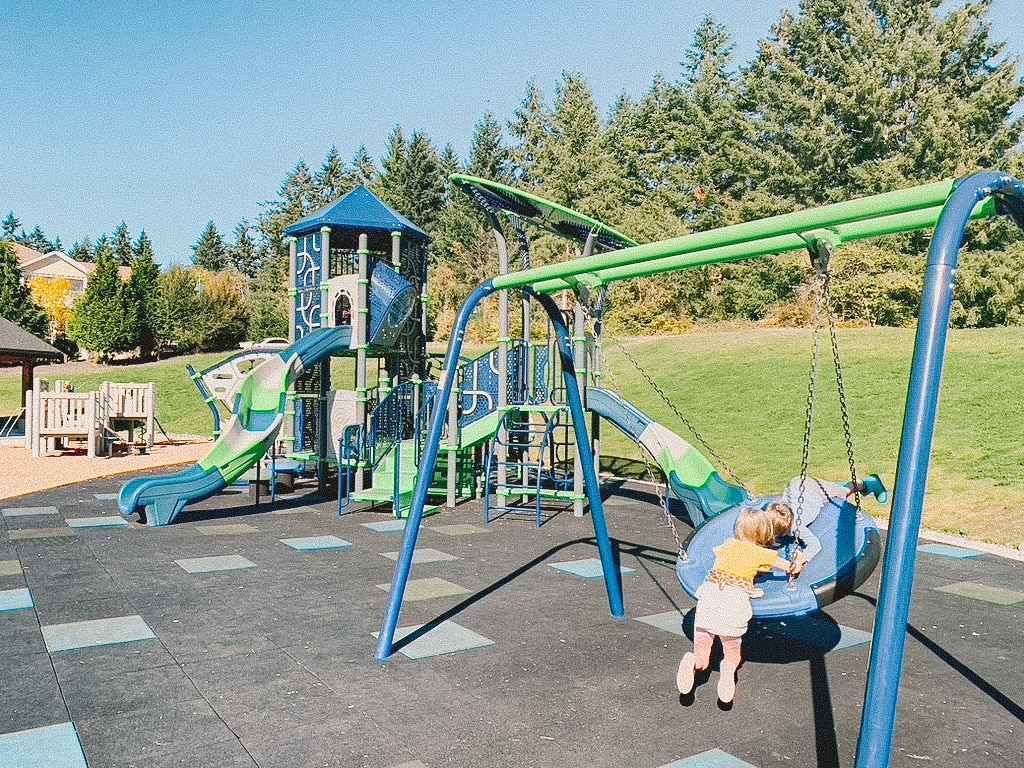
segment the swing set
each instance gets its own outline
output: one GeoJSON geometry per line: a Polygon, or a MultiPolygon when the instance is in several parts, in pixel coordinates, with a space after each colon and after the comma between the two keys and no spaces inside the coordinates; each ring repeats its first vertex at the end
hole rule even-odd
{"type": "MultiPolygon", "coordinates": [[[[456,379],[456,371],[471,315],[483,299],[496,293],[505,302],[510,291],[519,291],[535,300],[547,314],[555,335],[578,458],[612,616],[625,619],[621,579],[608,531],[573,351],[571,331],[552,294],[567,290],[595,292],[616,281],[671,273],[685,269],[806,249],[819,259],[850,242],[929,227],[933,230],[913,358],[867,682],[856,768],[888,765],[891,754],[915,568],[917,539],[920,529],[957,266],[967,226],[972,220],[1006,214],[1024,229],[1024,183],[1003,173],[984,171],[960,180],[948,180],[642,245],[630,245],[614,238],[597,254],[599,239],[607,237],[607,228],[565,234],[586,240],[582,258],[499,275],[475,288],[463,303],[453,328],[403,540],[378,641],[377,660],[384,661],[395,652],[395,635],[448,409],[456,379]]],[[[821,559],[830,564],[832,588],[821,584],[813,599],[818,607],[842,595],[873,567],[870,539],[878,535],[855,499],[847,513],[838,508],[834,520],[820,514],[821,525],[833,526],[845,556],[821,559]]],[[[492,190],[495,195],[530,202],[531,197],[486,180],[455,175],[454,183],[492,190]]],[[[812,421],[817,360],[815,353],[808,403],[808,431],[812,421]]],[[[542,208],[528,203],[521,212],[524,219],[539,216],[542,208]]],[[[816,607],[788,608],[777,615],[806,613],[816,607]]],[[[704,535],[719,542],[732,533],[710,533],[704,535]]],[[[710,521],[728,527],[725,512],[710,521]]],[[[842,395],[842,372],[837,359],[837,376],[842,395]]],[[[696,551],[697,532],[686,551],[696,551]]],[[[801,578],[814,585],[810,569],[801,578]]],[[[851,475],[857,479],[851,448],[851,475]]]]}

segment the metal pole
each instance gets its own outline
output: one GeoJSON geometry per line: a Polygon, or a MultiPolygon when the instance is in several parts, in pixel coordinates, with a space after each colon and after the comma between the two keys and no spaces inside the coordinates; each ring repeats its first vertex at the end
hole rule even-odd
{"type": "Polygon", "coordinates": [[[912,366],[882,578],[872,645],[856,764],[857,768],[884,768],[890,764],[915,569],[917,541],[921,523],[929,462],[937,416],[939,395],[958,258],[965,231],[976,203],[998,192],[1016,197],[1015,207],[1024,202],[1024,184],[1000,173],[978,173],[957,184],[941,213],[933,237],[912,366]]]}

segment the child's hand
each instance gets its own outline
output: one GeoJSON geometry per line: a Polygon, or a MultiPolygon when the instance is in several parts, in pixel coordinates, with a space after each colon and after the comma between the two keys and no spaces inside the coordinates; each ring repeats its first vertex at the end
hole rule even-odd
{"type": "Polygon", "coordinates": [[[793,558],[790,572],[792,576],[797,577],[802,573],[807,564],[807,560],[801,552],[796,552],[793,558]]]}

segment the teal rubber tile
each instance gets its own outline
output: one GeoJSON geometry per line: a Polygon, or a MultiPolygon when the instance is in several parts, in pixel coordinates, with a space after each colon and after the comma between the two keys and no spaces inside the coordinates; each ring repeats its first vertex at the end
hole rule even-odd
{"type": "Polygon", "coordinates": [[[938,543],[930,543],[932,544],[921,545],[917,547],[917,551],[921,553],[941,557],[956,559],[972,559],[985,557],[985,553],[974,550],[938,543]]]}
{"type": "Polygon", "coordinates": [[[430,529],[444,534],[454,536],[469,535],[488,532],[488,529],[482,526],[464,523],[462,524],[456,524],[433,526],[430,529]]]}
{"type": "Polygon", "coordinates": [[[1007,589],[969,582],[962,582],[934,588],[938,591],[987,602],[1000,605],[1012,605],[1024,601],[1024,593],[1007,589]]]}
{"type": "Polygon", "coordinates": [[[7,612],[30,609],[34,608],[34,603],[29,589],[25,588],[20,589],[6,590],[0,591],[0,613],[7,612]]]}
{"type": "MultiPolygon", "coordinates": [[[[581,578],[590,580],[603,578],[603,572],[600,559],[594,558],[590,558],[582,560],[557,563],[551,563],[549,566],[555,569],[581,578]]],[[[619,570],[621,574],[626,574],[633,573],[634,569],[619,566],[619,570]]]]}
{"type": "MultiPolygon", "coordinates": [[[[459,559],[458,557],[435,549],[427,548],[417,548],[414,552],[412,562],[416,564],[435,562],[451,561],[459,559]]],[[[382,556],[397,562],[400,552],[386,552],[381,554],[382,556]]]]}
{"type": "Polygon", "coordinates": [[[664,765],[659,768],[758,768],[751,764],[719,749],[713,749],[694,756],[664,765]]]}
{"type": "MultiPolygon", "coordinates": [[[[433,599],[471,594],[471,590],[439,577],[408,580],[402,601],[407,602],[425,601],[433,599]]],[[[377,584],[376,587],[390,594],[392,583],[377,584]]]]}
{"type": "Polygon", "coordinates": [[[156,636],[141,616],[128,616],[43,626],[42,634],[49,653],[152,639],[156,636]]]}
{"type": "MultiPolygon", "coordinates": [[[[408,644],[399,649],[400,653],[410,659],[421,659],[475,649],[493,645],[493,641],[454,622],[446,621],[428,631],[408,644]]],[[[395,642],[399,641],[421,629],[423,625],[399,627],[395,633],[395,642]]],[[[373,633],[373,637],[378,637],[379,633],[373,633]]]]}
{"type": "Polygon", "coordinates": [[[682,626],[683,614],[675,610],[642,617],[637,617],[636,620],[656,628],[685,638],[686,636],[682,626]]]}
{"type": "Polygon", "coordinates": [[[794,621],[780,620],[771,621],[767,625],[770,630],[790,638],[819,647],[828,652],[844,651],[870,644],[872,637],[871,633],[842,625],[835,625],[830,622],[812,617],[794,621]],[[836,642],[836,628],[840,633],[836,642]]]}
{"type": "Polygon", "coordinates": [[[38,768],[42,766],[49,768],[87,768],[87,764],[79,737],[75,728],[71,723],[66,723],[0,735],[0,765],[4,768],[38,768]]]}
{"type": "Polygon", "coordinates": [[[289,538],[280,540],[284,545],[298,551],[334,550],[351,548],[352,543],[333,535],[322,535],[324,536],[301,537],[289,538]]]}
{"type": "Polygon", "coordinates": [[[101,503],[114,503],[117,501],[119,494],[117,493],[95,493],[94,496],[97,501],[101,503]]]}
{"type": "Polygon", "coordinates": [[[251,568],[257,565],[240,555],[226,555],[195,558],[188,558],[173,561],[188,573],[203,573],[251,568]]]}
{"type": "Polygon", "coordinates": [[[23,572],[19,560],[5,560],[0,562],[0,577],[16,577],[21,576],[23,572]]]}
{"type": "Polygon", "coordinates": [[[107,516],[103,517],[66,518],[66,521],[69,527],[74,529],[81,528],[103,528],[128,527],[129,524],[127,520],[119,516],[107,516]]]}
{"type": "Polygon", "coordinates": [[[406,524],[406,520],[394,519],[393,520],[370,523],[363,523],[362,526],[371,530],[377,533],[397,533],[404,532],[406,524]]]}
{"type": "Polygon", "coordinates": [[[42,516],[45,515],[58,515],[60,510],[55,506],[40,506],[38,507],[5,508],[2,513],[4,517],[42,516]]]}
{"type": "Polygon", "coordinates": [[[197,530],[202,534],[207,536],[230,535],[258,533],[260,529],[245,523],[229,524],[207,525],[197,526],[197,530]]]}

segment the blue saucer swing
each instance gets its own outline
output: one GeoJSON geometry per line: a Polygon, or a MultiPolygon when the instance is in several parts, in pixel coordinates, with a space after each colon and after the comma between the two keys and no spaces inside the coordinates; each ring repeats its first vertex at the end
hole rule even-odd
{"type": "MultiPolygon", "coordinates": [[[[842,597],[850,594],[866,581],[878,563],[881,551],[879,531],[872,517],[848,502],[826,504],[817,517],[808,527],[821,542],[821,551],[810,560],[800,577],[791,581],[788,576],[774,571],[757,581],[757,586],[765,591],[765,597],[751,601],[755,617],[774,618],[805,615],[817,611],[842,597]]],[[[733,536],[737,517],[744,506],[736,506],[705,522],[686,539],[683,546],[684,555],[677,562],[677,574],[683,588],[692,598],[715,563],[714,548],[733,536]]],[[[783,497],[774,497],[763,502],[779,501],[783,497]]]]}
{"type": "MultiPolygon", "coordinates": [[[[825,504],[816,518],[807,527],[821,542],[821,551],[811,559],[800,576],[794,579],[774,571],[758,579],[757,586],[765,591],[765,597],[751,600],[755,618],[774,618],[800,616],[812,613],[853,592],[867,580],[879,561],[881,552],[880,534],[873,518],[860,509],[860,493],[855,493],[852,500],[835,500],[825,504]]],[[[817,321],[815,325],[810,382],[808,392],[801,477],[807,478],[808,474],[818,368],[819,336],[822,315],[827,313],[847,447],[853,485],[858,482],[834,316],[831,310],[830,278],[828,263],[834,247],[826,240],[814,240],[807,246],[821,282],[817,321]]],[[[753,505],[763,508],[782,496],[741,503],[703,522],[681,545],[677,573],[681,586],[692,598],[714,566],[715,548],[734,536],[736,520],[741,511],[753,505]]],[[[885,504],[888,496],[876,475],[866,480],[867,490],[885,504]]],[[[789,559],[795,550],[789,545],[780,548],[780,555],[789,559]]],[[[794,513],[799,527],[800,508],[794,508],[794,513]]]]}

